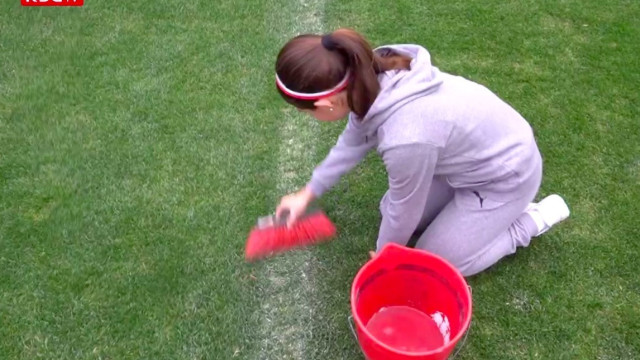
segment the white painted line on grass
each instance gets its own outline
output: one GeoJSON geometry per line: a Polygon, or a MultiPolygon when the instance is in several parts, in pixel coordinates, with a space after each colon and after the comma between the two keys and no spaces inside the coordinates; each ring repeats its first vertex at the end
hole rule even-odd
{"type": "MultiPolygon", "coordinates": [[[[260,348],[256,358],[260,360],[306,360],[307,344],[312,335],[312,323],[319,320],[316,316],[314,302],[317,297],[313,273],[317,260],[311,251],[295,251],[267,260],[263,276],[266,280],[261,297],[259,340],[260,348]]],[[[315,120],[301,114],[290,106],[283,104],[283,108],[280,130],[281,141],[278,154],[278,181],[276,193],[281,196],[296,190],[306,183],[315,165],[315,141],[317,141],[318,125],[315,120]]],[[[278,34],[283,43],[293,36],[303,33],[322,33],[322,14],[324,10],[325,0],[288,0],[285,7],[274,8],[267,21],[280,30],[278,34]]]]}
{"type": "MultiPolygon", "coordinates": [[[[308,340],[311,336],[311,325],[314,320],[314,303],[316,289],[312,272],[316,259],[310,251],[295,251],[268,260],[265,266],[266,288],[263,295],[261,312],[262,320],[260,331],[261,341],[261,349],[260,360],[272,360],[279,359],[294,360],[306,359],[305,354],[308,340]]],[[[303,118],[293,109],[287,109],[283,114],[281,134],[283,140],[279,154],[279,173],[278,194],[285,194],[296,190],[304,181],[312,166],[314,159],[315,124],[309,118],[303,118]]]]}

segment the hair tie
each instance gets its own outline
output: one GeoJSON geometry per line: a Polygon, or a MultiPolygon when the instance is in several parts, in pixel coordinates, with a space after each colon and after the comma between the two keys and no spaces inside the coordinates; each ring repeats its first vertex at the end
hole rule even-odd
{"type": "Polygon", "coordinates": [[[324,48],[330,51],[332,51],[336,50],[337,46],[337,44],[333,39],[331,34],[327,34],[323,36],[322,35],[321,42],[324,48]]]}

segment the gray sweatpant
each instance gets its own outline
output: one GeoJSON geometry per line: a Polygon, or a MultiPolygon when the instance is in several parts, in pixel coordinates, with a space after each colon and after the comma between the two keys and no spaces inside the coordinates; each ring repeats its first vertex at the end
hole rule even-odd
{"type": "MultiPolygon", "coordinates": [[[[507,202],[499,202],[479,192],[465,189],[452,189],[444,178],[434,177],[418,230],[419,237],[415,248],[420,248],[436,254],[446,259],[459,269],[464,276],[474,275],[492,266],[502,258],[515,252],[517,247],[527,247],[531,239],[537,232],[537,226],[531,217],[523,212],[527,205],[534,199],[540,184],[539,177],[533,187],[521,189],[517,199],[507,202]]],[[[379,250],[385,244],[377,244],[379,250]]]]}

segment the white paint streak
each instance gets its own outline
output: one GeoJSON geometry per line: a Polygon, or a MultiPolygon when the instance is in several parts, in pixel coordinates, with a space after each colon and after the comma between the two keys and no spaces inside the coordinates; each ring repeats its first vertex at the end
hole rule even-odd
{"type": "MultiPolygon", "coordinates": [[[[260,360],[299,360],[306,359],[307,342],[311,338],[313,322],[318,320],[315,315],[314,300],[317,296],[312,272],[317,261],[310,249],[291,252],[265,261],[260,313],[261,325],[259,332],[260,350],[256,358],[260,360]]],[[[318,131],[318,124],[312,119],[299,113],[290,106],[282,110],[280,135],[282,140],[278,155],[278,184],[276,194],[280,196],[296,190],[305,184],[315,165],[315,143],[318,131]]],[[[288,0],[286,6],[274,0],[273,13],[265,20],[277,28],[278,36],[283,42],[296,35],[303,33],[322,33],[322,16],[325,0],[288,0]]]]}

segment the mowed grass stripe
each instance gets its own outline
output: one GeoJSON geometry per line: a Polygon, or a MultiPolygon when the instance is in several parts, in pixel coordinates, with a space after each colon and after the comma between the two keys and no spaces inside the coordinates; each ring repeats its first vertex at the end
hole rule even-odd
{"type": "Polygon", "coordinates": [[[270,111],[264,93],[273,94],[271,64],[276,42],[267,35],[268,24],[263,23],[267,5],[257,1],[239,3],[231,1],[185,3],[161,1],[92,2],[79,9],[27,9],[14,2],[0,4],[0,229],[0,359],[220,359],[247,358],[247,348],[252,346],[250,309],[259,306],[249,294],[254,284],[245,276],[242,250],[248,227],[272,199],[264,199],[276,186],[273,174],[262,175],[277,166],[272,155],[280,140],[274,120],[279,114],[270,111]]]}

